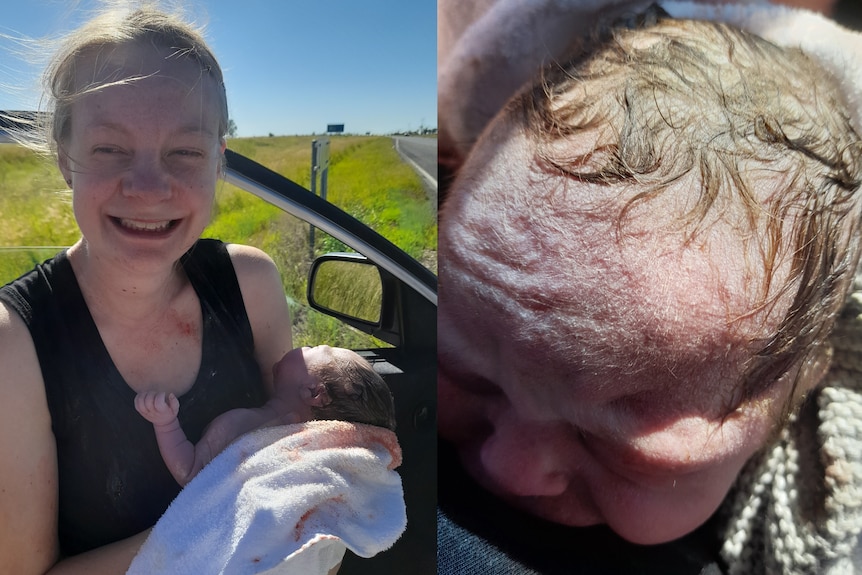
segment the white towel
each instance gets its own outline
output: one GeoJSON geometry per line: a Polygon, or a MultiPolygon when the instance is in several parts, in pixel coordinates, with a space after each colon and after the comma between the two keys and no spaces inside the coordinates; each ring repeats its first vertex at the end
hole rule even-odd
{"type": "Polygon", "coordinates": [[[749,5],[741,4],[712,5],[701,2],[666,1],[660,4],[673,18],[706,20],[726,23],[745,30],[785,48],[799,48],[810,58],[816,61],[835,78],[839,85],[850,115],[851,124],[858,134],[862,134],[862,34],[845,28],[819,14],[802,9],[761,3],[749,5]]]}
{"type": "Polygon", "coordinates": [[[401,462],[401,452],[394,432],[379,427],[335,421],[313,421],[308,423],[266,428],[244,435],[220,454],[185,487],[156,524],[128,570],[127,575],[190,574],[325,574],[342,559],[346,547],[361,557],[370,557],[391,547],[407,526],[401,478],[394,470],[401,462]]]}
{"type": "MultiPolygon", "coordinates": [[[[542,66],[563,56],[574,37],[587,35],[601,21],[643,10],[652,0],[477,0],[472,8],[465,8],[462,0],[438,0],[438,78],[439,146],[441,161],[457,167],[464,159],[484,128],[511,97],[535,77],[542,66]]],[[[735,3],[686,2],[668,1],[659,3],[672,17],[719,21],[737,26],[784,47],[798,47],[828,70],[840,83],[856,131],[862,133],[862,35],[851,31],[818,14],[802,9],[773,5],[765,0],[740,0],[735,3]]]]}

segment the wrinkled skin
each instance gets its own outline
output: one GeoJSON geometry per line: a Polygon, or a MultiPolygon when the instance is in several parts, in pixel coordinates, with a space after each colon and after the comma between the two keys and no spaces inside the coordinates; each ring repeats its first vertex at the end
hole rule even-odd
{"type": "MultiPolygon", "coordinates": [[[[471,3],[443,0],[438,3],[439,146],[441,173],[459,174],[442,207],[439,238],[440,288],[438,347],[439,431],[457,448],[465,467],[482,486],[514,505],[549,520],[577,527],[605,523],[629,541],[648,544],[672,540],[697,528],[716,510],[745,462],[773,436],[796,371],[787,374],[758,399],[731,410],[745,362],[756,349],[748,342],[769,336],[786,307],[776,306],[771,315],[752,313],[753,299],[743,297],[759,274],[739,265],[737,253],[751,253],[750,247],[725,240],[734,235],[719,226],[711,236],[684,248],[658,214],[669,213],[689,182],[683,182],[668,197],[669,205],[655,205],[618,239],[615,218],[624,197],[610,196],[595,188],[557,182],[535,165],[530,144],[521,127],[506,117],[505,104],[546,64],[560,59],[599,22],[640,13],[650,2],[603,0],[536,1],[488,0],[471,3]]],[[[796,390],[802,392],[816,384],[826,366],[814,362],[796,390]]],[[[786,4],[829,13],[833,0],[786,0],[786,4]]],[[[583,154],[591,142],[568,143],[583,154]]]]}
{"type": "Polygon", "coordinates": [[[755,344],[774,331],[789,302],[783,301],[769,313],[758,313],[751,292],[752,271],[735,255],[751,247],[719,222],[692,245],[682,242],[668,215],[691,183],[683,180],[631,219],[622,234],[617,233],[619,207],[636,190],[622,191],[570,181],[565,186],[536,166],[531,145],[519,125],[499,117],[479,142],[441,213],[439,252],[441,282],[438,331],[439,434],[456,446],[465,467],[482,486],[519,508],[555,522],[578,527],[604,523],[633,543],[652,544],[673,540],[697,528],[717,509],[745,462],[770,439],[789,395],[791,372],[756,400],[731,410],[746,360],[758,350],[755,344]]]}

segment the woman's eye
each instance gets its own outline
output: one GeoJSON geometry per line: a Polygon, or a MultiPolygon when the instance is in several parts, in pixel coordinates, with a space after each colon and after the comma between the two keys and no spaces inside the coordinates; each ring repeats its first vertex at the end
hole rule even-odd
{"type": "Polygon", "coordinates": [[[99,154],[118,154],[123,151],[118,147],[112,146],[99,146],[94,149],[94,153],[99,154]]]}
{"type": "Polygon", "coordinates": [[[171,152],[171,155],[184,158],[195,158],[202,157],[203,153],[198,150],[190,149],[179,149],[171,152]]]}

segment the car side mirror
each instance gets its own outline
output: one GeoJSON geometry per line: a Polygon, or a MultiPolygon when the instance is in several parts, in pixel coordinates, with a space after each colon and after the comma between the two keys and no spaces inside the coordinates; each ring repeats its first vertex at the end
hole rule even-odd
{"type": "Polygon", "coordinates": [[[362,255],[350,253],[334,253],[321,256],[314,261],[310,270],[307,292],[308,301],[311,307],[328,314],[374,326],[380,325],[383,305],[383,283],[379,269],[362,255]]]}

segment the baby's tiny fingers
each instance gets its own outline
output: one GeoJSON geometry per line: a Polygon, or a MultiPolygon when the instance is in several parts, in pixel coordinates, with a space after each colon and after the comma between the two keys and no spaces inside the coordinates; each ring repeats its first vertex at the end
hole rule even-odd
{"type": "Polygon", "coordinates": [[[157,410],[162,411],[166,408],[167,404],[166,395],[164,392],[159,392],[154,394],[153,401],[153,407],[157,410]]]}
{"type": "Polygon", "coordinates": [[[140,393],[136,395],[135,400],[135,406],[138,411],[152,411],[153,407],[154,399],[154,392],[146,391],[140,393]]]}
{"type": "Polygon", "coordinates": [[[176,396],[172,392],[168,396],[168,406],[174,414],[178,413],[179,409],[179,402],[176,396]]]}

